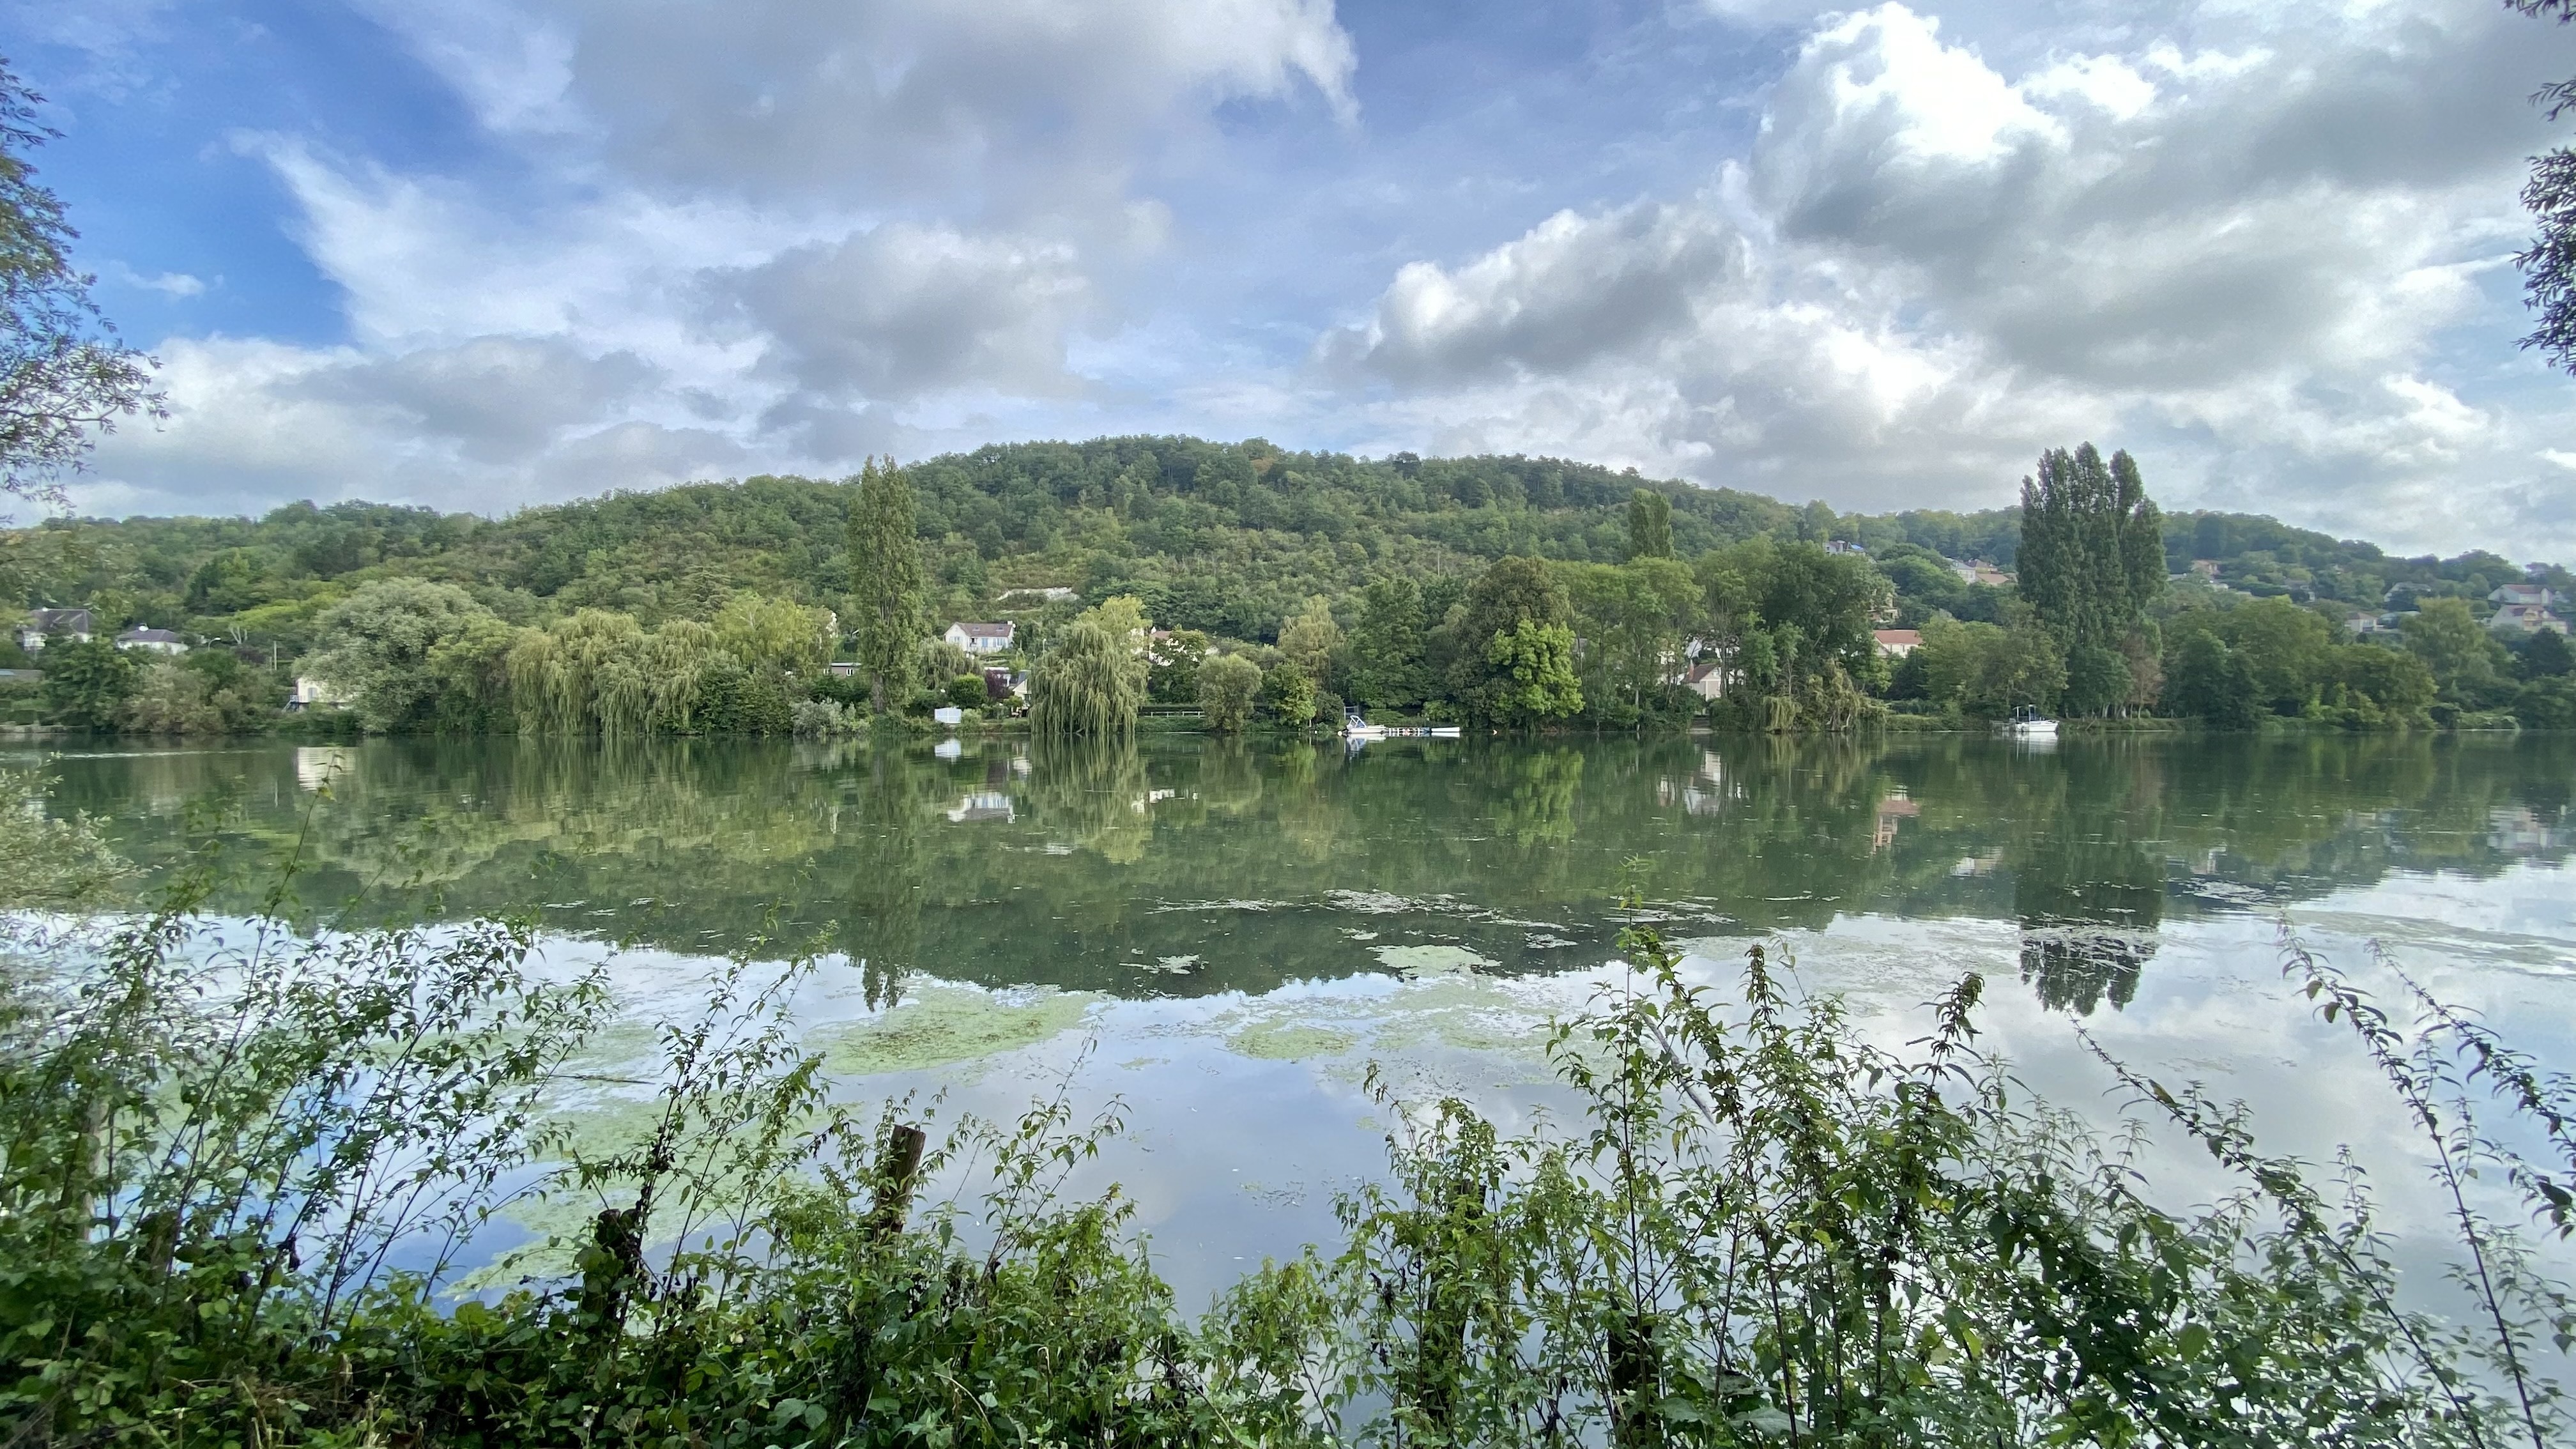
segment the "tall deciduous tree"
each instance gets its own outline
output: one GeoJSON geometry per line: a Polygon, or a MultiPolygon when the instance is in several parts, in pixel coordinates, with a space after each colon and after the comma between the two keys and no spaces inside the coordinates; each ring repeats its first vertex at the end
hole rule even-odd
{"type": "Polygon", "coordinates": [[[1670,500],[1662,494],[1649,489],[1640,488],[1633,491],[1628,507],[1631,558],[1670,558],[1674,554],[1670,500]]]}
{"type": "Polygon", "coordinates": [[[912,485],[902,471],[888,458],[864,464],[848,526],[848,553],[853,586],[852,624],[859,664],[870,674],[873,708],[883,713],[914,681],[915,644],[924,631],[922,581],[912,485]]]}
{"type": "Polygon", "coordinates": [[[80,466],[100,435],[111,431],[121,418],[162,415],[163,397],[150,389],[149,359],[120,343],[88,294],[92,278],[71,268],[66,248],[78,235],[68,224],[60,200],[36,181],[27,153],[56,134],[36,121],[34,108],[41,99],[0,63],[0,494],[45,501],[60,500],[60,479],[80,466]]]}
{"type": "Polygon", "coordinates": [[[1363,592],[1361,617],[1349,640],[1347,669],[1352,697],[1367,708],[1409,708],[1421,703],[1431,683],[1425,663],[1429,623],[1421,587],[1410,577],[1389,574],[1370,581],[1363,592]]]}
{"type": "Polygon", "coordinates": [[[2123,450],[2106,462],[2089,441],[2074,450],[2052,449],[2042,454],[2036,476],[2023,479],[2022,534],[2017,563],[2019,592],[2071,658],[2099,663],[2097,686],[2080,703],[2090,712],[2106,712],[2126,700],[2126,683],[2113,690],[2106,656],[2120,654],[2124,642],[2142,627],[2147,607],[2163,588],[2165,578],[2161,516],[2146,492],[2135,460],[2123,450]]]}
{"type": "Polygon", "coordinates": [[[1571,673],[1571,609],[1567,593],[1545,562],[1534,558],[1507,557],[1490,566],[1471,587],[1457,628],[1459,651],[1452,668],[1451,693],[1470,717],[1483,724],[1520,723],[1575,713],[1583,704],[1571,673]],[[1561,639],[1563,645],[1564,687],[1559,689],[1545,654],[1561,639]],[[1535,668],[1546,674],[1545,687],[1533,694],[1528,674],[1535,668]]]}

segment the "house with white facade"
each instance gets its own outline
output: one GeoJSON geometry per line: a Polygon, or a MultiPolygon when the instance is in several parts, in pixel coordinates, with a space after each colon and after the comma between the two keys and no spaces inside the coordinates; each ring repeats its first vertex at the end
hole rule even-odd
{"type": "Polygon", "coordinates": [[[1901,659],[1910,655],[1922,643],[1920,631],[1912,629],[1880,629],[1874,631],[1874,639],[1878,653],[1883,657],[1901,659]]]}
{"type": "Polygon", "coordinates": [[[187,653],[189,647],[176,632],[164,629],[137,627],[122,632],[115,637],[116,648],[123,650],[175,655],[187,653]]]}
{"type": "Polygon", "coordinates": [[[2527,633],[2547,630],[2563,634],[2568,632],[2568,623],[2557,611],[2557,607],[2567,601],[2559,592],[2542,585],[2526,583],[2504,585],[2492,590],[2486,598],[2499,607],[2487,622],[2490,629],[2512,629],[2527,633]]]}
{"type": "Polygon", "coordinates": [[[18,640],[22,649],[32,653],[42,650],[49,641],[88,642],[94,635],[94,614],[88,607],[42,608],[30,611],[18,630],[18,640]]]}
{"type": "Polygon", "coordinates": [[[942,637],[946,642],[963,650],[971,656],[1001,653],[1012,649],[1015,639],[1015,626],[1010,622],[960,622],[952,623],[942,637]]]}

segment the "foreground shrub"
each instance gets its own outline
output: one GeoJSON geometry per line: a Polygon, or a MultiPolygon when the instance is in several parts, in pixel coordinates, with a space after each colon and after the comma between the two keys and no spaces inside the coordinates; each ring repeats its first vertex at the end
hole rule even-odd
{"type": "Polygon", "coordinates": [[[599,979],[544,980],[521,927],[300,938],[273,925],[200,922],[187,891],[94,950],[25,968],[0,991],[0,1422],[11,1443],[604,1445],[1401,1444],[2547,1444],[2567,1427],[2548,1375],[2576,1320],[2510,1231],[2474,1211],[2466,1175],[2491,1170],[2565,1232],[2576,1173],[2568,1086],[2426,996],[2411,1035],[2303,952],[2289,960],[2330,1018],[2349,1021],[2428,1138],[2458,1207],[2465,1309],[2447,1320],[2407,1306],[2356,1179],[2320,1193],[2296,1164],[2258,1155],[2237,1111],[2127,1075],[2143,1101],[2240,1174],[2240,1191],[2192,1213],[2152,1203],[2127,1151],[2012,1093],[2002,1068],[1973,1050],[1976,977],[1949,992],[1908,1054],[1870,1046],[1833,1001],[1804,999],[1757,946],[1733,1002],[1684,980],[1677,955],[1649,930],[1622,938],[1635,980],[1556,1033],[1552,1056],[1583,1117],[1509,1137],[1463,1102],[1383,1100],[1400,1119],[1387,1178],[1343,1201],[1344,1245],[1249,1275],[1193,1322],[1146,1260],[1123,1197],[1063,1191],[1119,1118],[1078,1121],[1061,1089],[1010,1123],[956,1122],[937,1138],[907,1105],[836,1102],[788,1011],[809,965],[730,967],[690,1022],[661,1026],[647,1064],[604,1070],[592,1049],[610,1008],[599,979]],[[2525,1160],[2474,1127],[2464,1096],[2491,1084],[2559,1159],[2525,1160]],[[513,1246],[491,1220],[505,1208],[556,1226],[513,1246]]]}

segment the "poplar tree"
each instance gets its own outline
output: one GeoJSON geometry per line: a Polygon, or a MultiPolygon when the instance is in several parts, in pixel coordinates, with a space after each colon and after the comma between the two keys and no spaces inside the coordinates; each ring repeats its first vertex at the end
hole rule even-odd
{"type": "Polygon", "coordinates": [[[2117,706],[2128,692],[2120,646],[2143,627],[2147,608],[2165,584],[2161,515],[2147,495],[2135,460],[2123,450],[2106,462],[2089,441],[2074,450],[2052,449],[2042,454],[2036,476],[2023,479],[2021,541],[2017,557],[2018,592],[2072,661],[2085,661],[2081,706],[2089,712],[2117,706]]]}
{"type": "Polygon", "coordinates": [[[1628,507],[1631,558],[1668,558],[1674,555],[1670,500],[1662,494],[1648,489],[1640,488],[1633,491],[1628,507]]]}
{"type": "Polygon", "coordinates": [[[915,501],[909,479],[890,457],[865,462],[848,526],[848,549],[852,584],[853,624],[858,662],[871,675],[873,708],[883,713],[896,691],[908,691],[913,681],[916,646],[925,628],[922,572],[915,529],[915,501]]]}

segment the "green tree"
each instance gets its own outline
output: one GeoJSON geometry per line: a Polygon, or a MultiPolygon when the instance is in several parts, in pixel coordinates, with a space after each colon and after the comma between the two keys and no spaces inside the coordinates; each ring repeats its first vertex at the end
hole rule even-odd
{"type": "MultiPolygon", "coordinates": [[[[1456,626],[1458,652],[1451,667],[1450,694],[1473,721],[1499,724],[1521,713],[1517,704],[1525,683],[1513,677],[1512,650],[1498,656],[1494,641],[1530,625],[1562,628],[1570,623],[1570,604],[1563,586],[1545,562],[1534,558],[1507,557],[1490,566],[1471,586],[1456,626]]],[[[1566,666],[1571,673],[1571,630],[1567,629],[1566,666]]]]}
{"type": "Polygon", "coordinates": [[[1419,705],[1428,691],[1426,652],[1429,627],[1421,587],[1413,578],[1397,575],[1381,575],[1369,581],[1362,594],[1360,619],[1350,638],[1346,656],[1350,695],[1366,708],[1401,709],[1419,705]]]}
{"type": "Polygon", "coordinates": [[[118,725],[125,700],[134,685],[135,661],[103,637],[85,641],[62,639],[42,650],[42,697],[49,715],[59,723],[77,729],[110,730],[118,725]]]}
{"type": "Polygon", "coordinates": [[[2124,706],[2131,694],[2132,678],[2129,662],[2119,651],[2099,644],[2086,643],[2065,651],[2066,681],[2060,707],[2071,716],[2107,716],[2124,706]]]}
{"type": "Polygon", "coordinates": [[[431,648],[423,665],[432,693],[431,721],[441,733],[476,734],[506,730],[514,724],[507,659],[523,631],[497,618],[489,616],[468,622],[462,631],[444,638],[431,648]]]}
{"type": "Polygon", "coordinates": [[[1149,668],[1147,697],[1158,704],[1189,704],[1199,697],[1198,676],[1209,655],[1211,640],[1203,631],[1182,628],[1157,638],[1149,638],[1147,656],[1149,668]]]}
{"type": "Polygon", "coordinates": [[[324,612],[317,624],[321,647],[303,663],[303,671],[349,692],[362,722],[373,731],[413,730],[431,725],[442,683],[428,666],[433,652],[482,624],[499,622],[468,593],[455,585],[410,578],[372,581],[324,612]]]}
{"type": "Polygon", "coordinates": [[[1145,698],[1148,668],[1143,653],[1147,627],[1139,602],[1131,596],[1119,596],[1079,615],[1032,669],[1029,684],[1032,724],[1041,734],[1119,737],[1131,732],[1145,698]]]}
{"type": "Polygon", "coordinates": [[[2042,454],[2036,476],[2023,479],[2016,589],[2056,637],[2070,661],[2083,661],[2082,689],[2068,708],[2081,713],[2104,714],[2127,703],[2128,681],[2117,692],[2094,687],[2114,674],[2097,650],[2119,653],[2125,640],[2142,627],[2147,607],[2163,589],[2165,578],[2161,515],[2145,491],[2135,460],[2122,450],[2106,463],[2089,441],[2072,451],[2054,448],[2042,454]]]}
{"type": "Polygon", "coordinates": [[[1315,715],[1317,696],[1313,680],[1295,660],[1284,660],[1263,673],[1260,685],[1262,701],[1271,716],[1288,725],[1301,727],[1311,722],[1315,715]]]}
{"type": "Polygon", "coordinates": [[[1570,627],[1525,617],[1510,629],[1496,634],[1487,646],[1487,663],[1499,676],[1486,701],[1490,719],[1504,725],[1527,725],[1572,716],[1582,709],[1584,700],[1574,668],[1575,639],[1570,627]]]}
{"type": "Polygon", "coordinates": [[[1670,558],[1674,552],[1671,522],[1671,500],[1664,495],[1651,489],[1638,488],[1632,492],[1628,505],[1629,557],[1633,559],[1670,558]]]}
{"type": "Polygon", "coordinates": [[[2554,630],[2542,629],[2533,632],[2515,652],[2515,671],[2525,681],[2576,673],[2576,650],[2571,650],[2565,635],[2554,630]]]}
{"type": "Polygon", "coordinates": [[[1323,687],[1330,681],[1334,661],[1343,644],[1343,632],[1335,620],[1329,601],[1318,594],[1308,600],[1304,611],[1287,622],[1278,635],[1278,647],[1283,657],[1297,665],[1314,686],[1323,687]]]}
{"type": "Polygon", "coordinates": [[[830,661],[835,642],[831,613],[786,599],[743,593],[728,601],[712,622],[716,643],[747,671],[802,676],[821,673],[830,661]]]}
{"type": "Polygon", "coordinates": [[[1671,558],[1641,557],[1620,565],[1561,565],[1558,572],[1566,584],[1579,646],[1577,666],[1583,696],[1595,716],[1629,724],[1663,701],[1683,663],[1683,652],[1701,617],[1701,588],[1690,568],[1671,558]]]}
{"type": "Polygon", "coordinates": [[[2223,613],[2220,624],[2223,636],[2249,671],[2258,702],[2275,713],[2296,716],[2312,697],[2337,640],[2336,627],[2314,613],[2282,598],[2262,599],[2223,613]]]}
{"type": "Polygon", "coordinates": [[[852,621],[858,662],[870,675],[872,707],[880,714],[904,697],[912,687],[915,645],[927,628],[923,616],[923,584],[915,517],[916,501],[910,477],[889,458],[868,461],[863,467],[848,524],[847,552],[852,588],[852,621]]]}
{"type": "Polygon", "coordinates": [[[36,181],[28,153],[58,134],[36,121],[37,96],[0,63],[0,495],[50,501],[60,499],[60,480],[81,466],[97,440],[127,417],[164,415],[163,396],[150,390],[149,359],[120,343],[88,293],[92,279],[71,266],[69,245],[77,238],[56,195],[36,181]]]}
{"type": "Polygon", "coordinates": [[[2223,729],[2251,729],[2261,712],[2253,674],[2243,658],[2213,632],[2195,629],[2180,638],[2162,698],[2171,712],[2223,729]]]}
{"type": "Polygon", "coordinates": [[[1253,661],[1239,654],[1224,654],[1206,660],[1197,671],[1196,692],[1206,728],[1219,733],[1240,733],[1249,721],[1254,700],[1263,683],[1263,673],[1253,661]]]}
{"type": "Polygon", "coordinates": [[[2418,610],[2403,617],[2399,623],[2404,646],[2426,664],[2443,699],[2467,708],[2482,708],[2500,684],[2508,657],[2503,647],[2464,600],[2453,598],[2424,599],[2418,610]]]}

